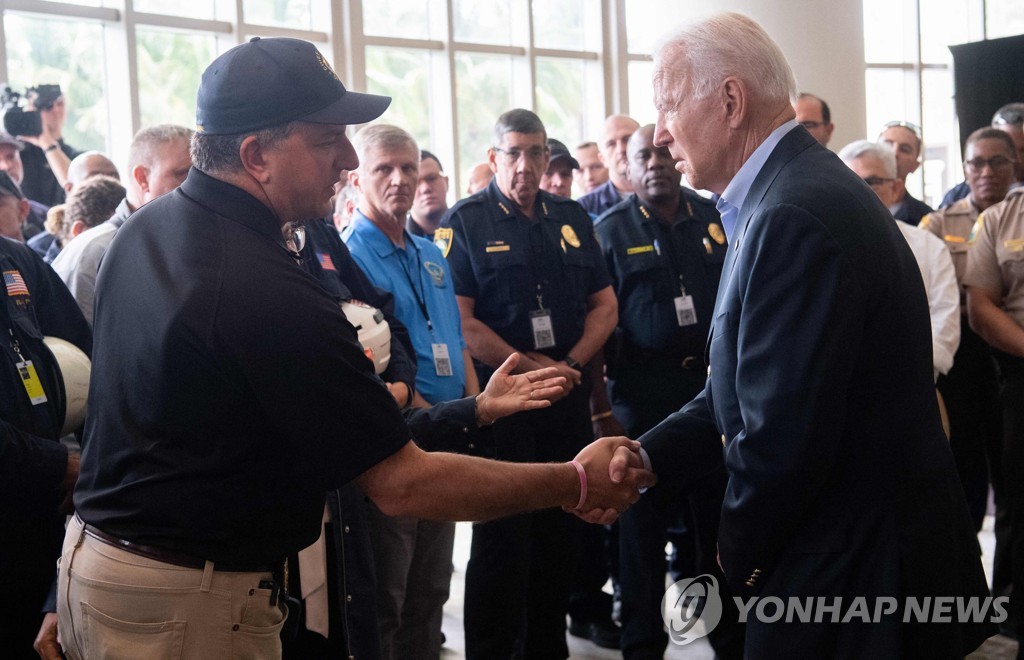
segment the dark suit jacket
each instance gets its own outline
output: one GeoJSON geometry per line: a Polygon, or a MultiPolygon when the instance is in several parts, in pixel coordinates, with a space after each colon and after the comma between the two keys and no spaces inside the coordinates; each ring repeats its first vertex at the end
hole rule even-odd
{"type": "MultiPolygon", "coordinates": [[[[720,558],[731,586],[739,597],[778,596],[873,597],[988,595],[976,542],[947,442],[940,425],[933,382],[927,299],[914,257],[890,216],[873,191],[799,126],[782,139],[754,181],[730,239],[707,352],[711,373],[703,394],[641,438],[661,481],[694,480],[724,460],[729,476],[720,529],[720,558]]],[[[747,621],[747,657],[790,657],[798,647],[800,657],[961,657],[994,631],[991,626],[901,625],[898,615],[881,624],[766,624],[747,621]]]]}

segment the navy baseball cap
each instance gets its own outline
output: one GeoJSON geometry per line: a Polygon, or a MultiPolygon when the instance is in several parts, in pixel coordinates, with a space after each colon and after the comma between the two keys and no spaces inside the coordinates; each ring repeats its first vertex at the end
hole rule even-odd
{"type": "Polygon", "coordinates": [[[378,118],[392,102],[390,97],[348,91],[325,59],[312,43],[292,38],[266,38],[254,37],[248,42],[234,47],[214,60],[203,73],[197,96],[197,130],[202,133],[226,135],[244,133],[299,120],[312,123],[335,124],[362,124],[378,118]]]}
{"type": "Polygon", "coordinates": [[[559,159],[563,159],[567,160],[573,169],[580,169],[579,162],[573,157],[564,143],[552,138],[548,138],[547,143],[550,153],[550,163],[559,159]]]}

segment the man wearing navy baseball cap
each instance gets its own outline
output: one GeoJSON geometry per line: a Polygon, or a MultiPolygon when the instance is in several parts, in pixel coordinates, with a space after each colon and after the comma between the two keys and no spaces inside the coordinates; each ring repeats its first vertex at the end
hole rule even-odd
{"type": "MultiPolygon", "coordinates": [[[[281,653],[279,634],[288,614],[283,558],[316,541],[323,520],[325,492],[353,481],[387,514],[436,519],[481,519],[552,506],[590,510],[608,521],[635,499],[650,474],[638,469],[613,484],[607,465],[614,451],[631,441],[607,438],[586,448],[570,464],[514,465],[417,449],[392,396],[379,380],[334,299],[300,266],[297,223],[329,214],[332,186],[342,169],[354,170],[359,163],[345,126],[374,120],[387,108],[390,98],[348,91],[312,44],[289,38],[251,39],[221,55],[204,72],[198,94],[196,134],[191,145],[193,168],[180,188],[139,209],[116,236],[99,270],[95,303],[93,368],[75,516],[66,534],[58,585],[58,622],[68,658],[158,656],[173,649],[177,658],[277,658],[281,653]]],[[[542,372],[522,384],[529,407],[545,407],[562,382],[542,372]]],[[[478,398],[478,416],[485,424],[497,411],[478,398]]]]}

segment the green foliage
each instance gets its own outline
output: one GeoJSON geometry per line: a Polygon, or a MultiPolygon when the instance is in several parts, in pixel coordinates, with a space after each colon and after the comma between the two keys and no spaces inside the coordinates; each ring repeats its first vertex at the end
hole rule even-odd
{"type": "Polygon", "coordinates": [[[105,149],[108,123],[104,95],[103,64],[103,29],[100,24],[86,21],[75,22],[31,17],[5,12],[4,17],[9,83],[13,90],[23,94],[26,87],[41,84],[60,84],[65,97],[67,116],[63,132],[64,141],[79,149],[105,149]]]}
{"type": "Polygon", "coordinates": [[[212,36],[170,32],[156,29],[139,28],[137,32],[138,53],[137,57],[141,126],[147,126],[160,123],[172,123],[192,127],[195,123],[195,101],[201,74],[214,56],[214,40],[212,36]]]}

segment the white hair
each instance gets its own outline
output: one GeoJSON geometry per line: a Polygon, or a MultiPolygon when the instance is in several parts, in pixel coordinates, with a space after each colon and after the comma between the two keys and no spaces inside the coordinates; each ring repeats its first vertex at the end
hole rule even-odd
{"type": "Polygon", "coordinates": [[[717,14],[703,20],[677,28],[659,41],[654,52],[655,69],[671,71],[677,76],[689,75],[689,94],[698,100],[706,98],[716,90],[726,76],[734,76],[746,83],[754,97],[761,101],[794,103],[797,92],[796,80],[792,69],[778,45],[756,21],[741,13],[728,12],[717,14]]]}
{"type": "Polygon", "coordinates": [[[416,152],[418,163],[420,150],[413,136],[403,129],[396,126],[384,124],[375,124],[361,128],[355,135],[352,141],[360,161],[360,170],[365,161],[367,152],[372,148],[387,150],[402,149],[408,147],[416,152]]]}
{"type": "Polygon", "coordinates": [[[879,159],[882,163],[888,178],[897,178],[897,165],[895,155],[891,149],[867,140],[859,140],[846,145],[838,154],[839,158],[848,165],[859,158],[872,157],[879,159]]]}

